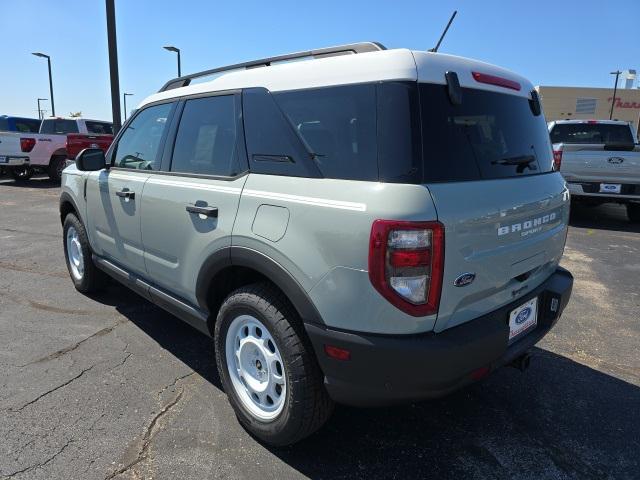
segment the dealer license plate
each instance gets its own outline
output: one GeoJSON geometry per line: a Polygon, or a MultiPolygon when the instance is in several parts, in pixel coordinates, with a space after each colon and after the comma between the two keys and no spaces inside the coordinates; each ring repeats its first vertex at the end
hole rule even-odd
{"type": "Polygon", "coordinates": [[[612,193],[617,194],[621,193],[621,184],[617,184],[601,183],[600,186],[600,193],[612,193]]]}
{"type": "Polygon", "coordinates": [[[509,343],[511,343],[519,337],[535,327],[537,323],[537,315],[538,297],[534,297],[510,312],[509,319],[509,343]]]}

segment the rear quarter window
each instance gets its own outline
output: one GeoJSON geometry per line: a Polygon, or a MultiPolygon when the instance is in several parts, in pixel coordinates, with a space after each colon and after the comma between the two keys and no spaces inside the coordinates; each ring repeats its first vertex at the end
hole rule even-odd
{"type": "Polygon", "coordinates": [[[274,93],[274,98],[294,128],[314,155],[316,163],[323,176],[327,178],[374,181],[378,179],[377,159],[376,114],[375,85],[371,84],[334,87],[274,93]]]}

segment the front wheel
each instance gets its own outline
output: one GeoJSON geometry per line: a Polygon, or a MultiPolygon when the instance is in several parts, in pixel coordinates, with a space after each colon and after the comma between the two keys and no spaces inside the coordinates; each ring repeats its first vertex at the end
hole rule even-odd
{"type": "Polygon", "coordinates": [[[627,215],[630,221],[634,223],[640,223],[640,203],[628,203],[626,206],[627,211],[627,215]]]}
{"type": "Polygon", "coordinates": [[[107,279],[106,275],[96,267],[92,260],[91,251],[86,231],[81,221],[77,218],[75,214],[68,214],[64,220],[63,229],[63,244],[66,262],[69,273],[76,289],[83,293],[89,293],[94,292],[103,287],[107,279]]]}
{"type": "Polygon", "coordinates": [[[281,292],[265,282],[242,287],[230,294],[224,302],[218,314],[214,336],[217,364],[223,386],[241,424],[251,433],[266,443],[277,446],[292,444],[311,434],[322,426],[332,413],[333,405],[323,385],[323,377],[298,315],[281,292]]]}
{"type": "Polygon", "coordinates": [[[14,167],[10,169],[11,175],[16,182],[22,183],[27,181],[33,176],[34,172],[33,168],[29,166],[17,166],[19,167],[14,167]]]}

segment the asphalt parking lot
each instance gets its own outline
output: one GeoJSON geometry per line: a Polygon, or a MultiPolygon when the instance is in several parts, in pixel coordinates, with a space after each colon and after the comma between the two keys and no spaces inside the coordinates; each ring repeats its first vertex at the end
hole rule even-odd
{"type": "Polygon", "coordinates": [[[280,449],[265,448],[238,425],[217,377],[211,340],[117,284],[92,299],[75,292],[64,264],[58,208],[59,188],[42,178],[22,187],[3,177],[0,186],[0,478],[69,479],[336,478],[395,478],[638,479],[640,468],[640,227],[629,224],[621,207],[575,208],[563,265],[575,275],[574,295],[557,328],[535,349],[530,370],[525,373],[506,367],[482,382],[441,400],[396,408],[364,410],[341,407],[323,430],[296,446],[280,449]]]}

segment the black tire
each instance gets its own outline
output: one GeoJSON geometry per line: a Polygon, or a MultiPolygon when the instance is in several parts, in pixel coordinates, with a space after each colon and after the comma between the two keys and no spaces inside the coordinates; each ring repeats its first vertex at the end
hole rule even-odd
{"type": "Polygon", "coordinates": [[[105,273],[98,269],[92,261],[92,254],[88,240],[86,231],[81,221],[77,218],[75,214],[71,213],[65,217],[63,225],[63,245],[66,264],[72,281],[76,289],[81,292],[86,294],[98,291],[105,286],[108,279],[105,273]],[[80,246],[79,250],[83,257],[83,272],[80,277],[76,276],[72,270],[69,257],[67,237],[68,233],[71,228],[76,230],[80,246]]]}
{"type": "Polygon", "coordinates": [[[640,223],[640,203],[628,203],[626,206],[627,211],[627,215],[630,222],[636,223],[640,223]]]}
{"type": "Polygon", "coordinates": [[[49,166],[47,168],[47,173],[50,179],[55,182],[60,183],[62,176],[62,171],[66,166],[66,157],[57,155],[51,158],[49,166]]]}
{"type": "Polygon", "coordinates": [[[217,365],[222,382],[230,402],[241,424],[253,435],[265,443],[275,446],[289,445],[303,439],[317,430],[326,422],[333,412],[333,404],[323,385],[323,375],[319,367],[312,347],[299,317],[283,293],[267,283],[257,283],[239,288],[230,294],[223,303],[218,313],[214,335],[217,365]],[[287,383],[283,409],[276,418],[267,422],[256,417],[244,406],[231,381],[226,359],[226,336],[232,321],[240,315],[252,315],[263,324],[275,341],[282,357],[287,383]]]}
{"type": "Polygon", "coordinates": [[[18,167],[14,167],[10,168],[10,173],[12,177],[16,182],[21,183],[28,182],[26,181],[30,180],[34,173],[34,169],[29,166],[20,166],[18,167]]]}

